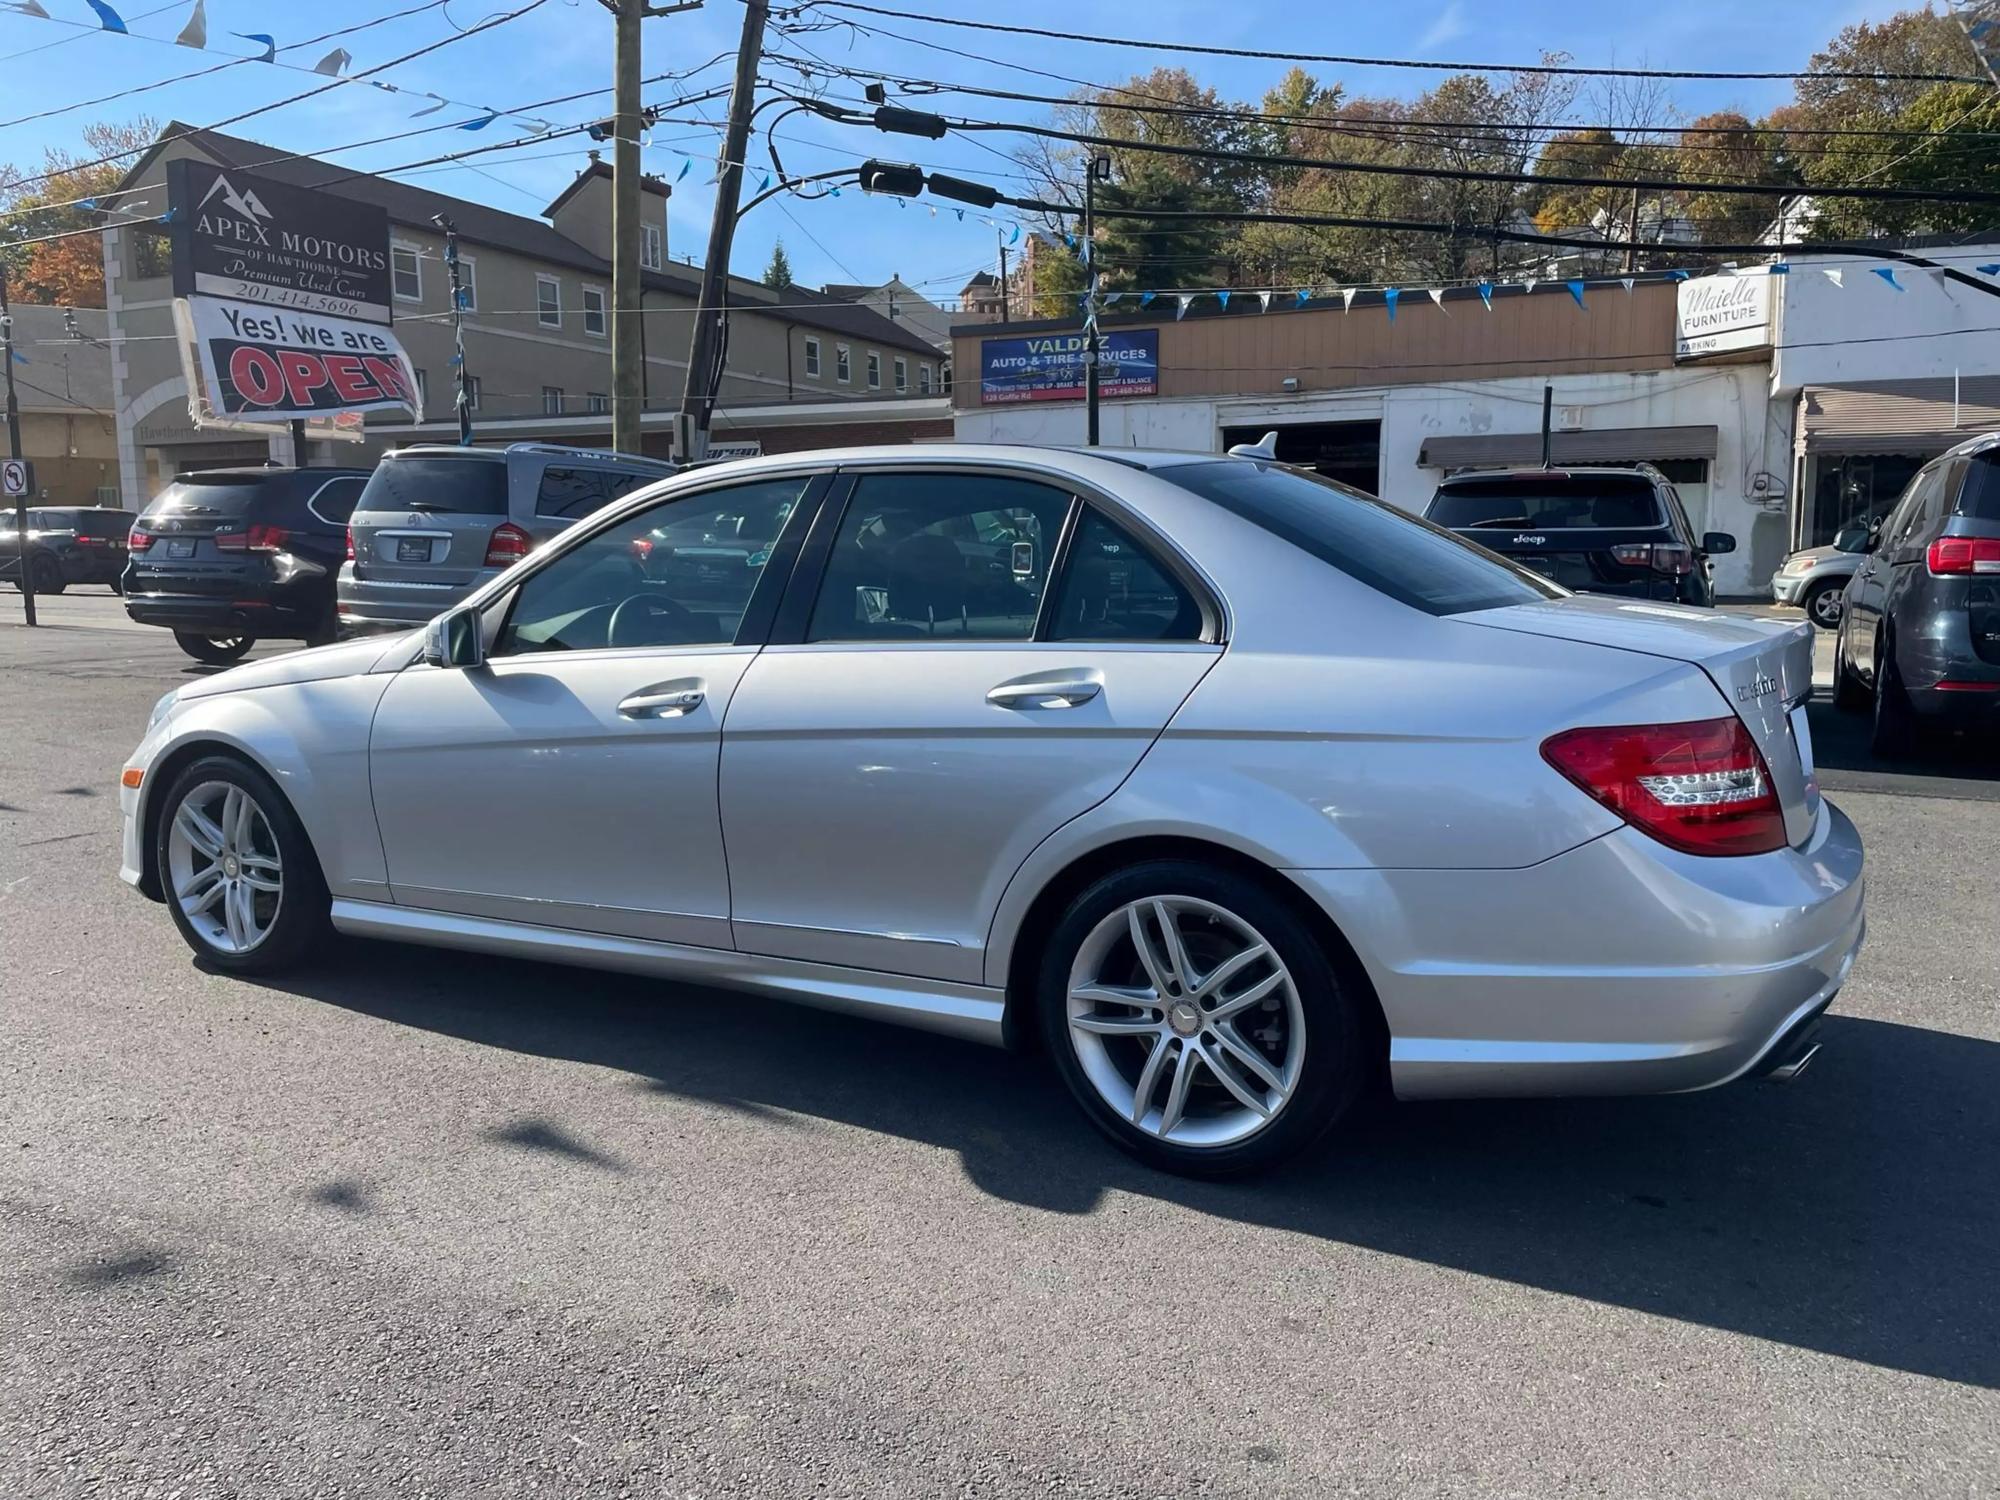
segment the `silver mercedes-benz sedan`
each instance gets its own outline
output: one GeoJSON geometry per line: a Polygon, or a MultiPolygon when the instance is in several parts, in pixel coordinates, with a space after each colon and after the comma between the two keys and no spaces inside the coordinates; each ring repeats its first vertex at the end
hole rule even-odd
{"type": "Polygon", "coordinates": [[[1863,938],[1862,848],[1853,824],[1818,793],[1803,706],[1811,688],[1811,629],[1652,603],[1580,596],[1355,491],[1255,457],[963,446],[836,451],[753,460],[677,475],[581,523],[421,631],[261,660],[163,698],[123,777],[123,879],[164,904],[188,942],[215,969],[250,974],[300,962],[329,930],[745,988],[987,1042],[1045,1048],[1090,1119],[1120,1145],[1167,1169],[1216,1174],[1256,1168],[1319,1140],[1380,1079],[1404,1097],[1682,1091],[1800,1067],[1863,938]]]}

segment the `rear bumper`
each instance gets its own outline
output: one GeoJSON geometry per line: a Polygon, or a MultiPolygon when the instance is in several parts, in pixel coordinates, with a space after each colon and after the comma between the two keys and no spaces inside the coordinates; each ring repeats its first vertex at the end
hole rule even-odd
{"type": "Polygon", "coordinates": [[[216,596],[131,592],[129,586],[125,599],[128,616],[137,622],[175,630],[222,636],[306,638],[325,623],[324,604],[305,605],[289,600],[260,600],[216,596]]]}
{"type": "Polygon", "coordinates": [[[486,571],[470,583],[461,586],[390,582],[356,577],[352,562],[341,568],[336,585],[336,605],[342,629],[350,633],[402,631],[422,625],[460,603],[494,574],[486,571]]]}
{"type": "Polygon", "coordinates": [[[1865,925],[1862,842],[1851,821],[1826,802],[1804,846],[1751,857],[1711,858],[1679,854],[1626,827],[1526,870],[1292,871],[1292,878],[1323,905],[1356,944],[1390,1024],[1393,1088],[1406,1098],[1675,1092],[1717,1086],[1753,1070],[1788,1032],[1827,1004],[1843,982],[1861,945],[1865,925]]]}

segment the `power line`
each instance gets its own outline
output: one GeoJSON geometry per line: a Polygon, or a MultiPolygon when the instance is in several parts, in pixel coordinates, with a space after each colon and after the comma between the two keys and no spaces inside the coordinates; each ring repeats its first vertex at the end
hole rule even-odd
{"type": "Polygon", "coordinates": [[[901,11],[847,0],[807,0],[783,13],[792,18],[813,10],[844,10],[908,21],[996,33],[1135,49],[1305,63],[1471,73],[1521,73],[1549,75],[1735,81],[1789,81],[1803,79],[1991,84],[1991,79],[1983,75],[1883,71],[1869,72],[1830,70],[1815,72],[1678,70],[1604,67],[1552,63],[1528,64],[1397,59],[1226,47],[1218,45],[1115,37],[901,11]]]}

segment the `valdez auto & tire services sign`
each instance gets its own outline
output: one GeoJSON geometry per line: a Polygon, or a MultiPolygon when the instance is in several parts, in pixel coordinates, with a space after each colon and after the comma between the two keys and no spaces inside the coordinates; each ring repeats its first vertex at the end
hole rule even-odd
{"type": "MultiPolygon", "coordinates": [[[[981,341],[981,404],[1084,398],[1086,336],[1079,332],[981,341]]],[[[1157,328],[1104,333],[1099,395],[1106,397],[1153,395],[1158,394],[1159,357],[1157,328]]]]}
{"type": "Polygon", "coordinates": [[[173,289],[177,297],[206,296],[266,304],[384,324],[392,321],[388,217],[383,209],[321,191],[293,187],[189,158],[168,163],[173,289]]]}
{"type": "Polygon", "coordinates": [[[226,422],[280,421],[349,412],[402,408],[419,415],[415,370],[392,332],[385,327],[336,317],[196,297],[183,302],[181,338],[198,363],[199,383],[213,417],[226,422]]]}

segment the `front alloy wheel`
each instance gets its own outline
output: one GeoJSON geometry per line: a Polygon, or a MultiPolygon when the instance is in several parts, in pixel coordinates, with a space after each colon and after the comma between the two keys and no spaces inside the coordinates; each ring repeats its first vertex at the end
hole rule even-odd
{"type": "Polygon", "coordinates": [[[1804,609],[1813,624],[1823,630],[1836,630],[1839,626],[1844,608],[1844,581],[1833,581],[1819,584],[1809,591],[1804,601],[1804,609]]]}

